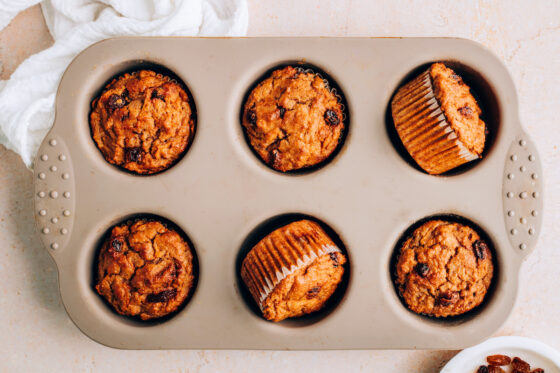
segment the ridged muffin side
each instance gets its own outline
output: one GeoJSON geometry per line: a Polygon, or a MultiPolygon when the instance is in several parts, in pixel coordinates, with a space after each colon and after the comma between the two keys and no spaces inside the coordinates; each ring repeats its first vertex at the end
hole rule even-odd
{"type": "Polygon", "coordinates": [[[241,269],[241,277],[266,319],[277,322],[288,318],[300,316],[320,310],[335,291],[342,279],[346,258],[342,252],[317,223],[309,220],[300,220],[277,229],[269,234],[253,247],[243,261],[241,269]]]}
{"type": "Polygon", "coordinates": [[[391,103],[391,107],[394,124],[398,134],[405,148],[420,167],[430,174],[441,174],[473,160],[480,158],[484,149],[486,134],[486,125],[480,118],[481,110],[470,90],[459,75],[442,63],[435,63],[426,71],[399,89],[391,103]]]}

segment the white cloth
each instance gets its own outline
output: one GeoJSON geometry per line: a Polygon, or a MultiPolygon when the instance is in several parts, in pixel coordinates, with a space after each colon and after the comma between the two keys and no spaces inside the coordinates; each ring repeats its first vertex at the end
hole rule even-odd
{"type": "MultiPolygon", "coordinates": [[[[55,94],[61,77],[67,66],[78,53],[90,45],[100,40],[112,37],[137,35],[152,36],[190,36],[194,35],[207,36],[241,36],[246,34],[248,23],[248,12],[246,0],[48,0],[41,3],[46,22],[55,42],[51,47],[26,59],[16,70],[8,81],[0,81],[0,143],[19,154],[27,166],[31,167],[38,148],[53,122],[55,94]]],[[[19,12],[41,1],[37,0],[0,0],[0,29],[4,28],[19,12]]]]}

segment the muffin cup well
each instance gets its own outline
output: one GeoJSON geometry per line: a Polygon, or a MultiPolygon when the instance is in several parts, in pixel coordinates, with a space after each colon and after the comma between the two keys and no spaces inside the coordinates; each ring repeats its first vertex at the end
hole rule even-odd
{"type": "Polygon", "coordinates": [[[440,174],[479,158],[477,154],[470,151],[460,140],[446,118],[435,95],[429,72],[429,69],[408,83],[399,90],[392,101],[391,106],[395,127],[404,146],[420,167],[431,174],[440,174]]]}

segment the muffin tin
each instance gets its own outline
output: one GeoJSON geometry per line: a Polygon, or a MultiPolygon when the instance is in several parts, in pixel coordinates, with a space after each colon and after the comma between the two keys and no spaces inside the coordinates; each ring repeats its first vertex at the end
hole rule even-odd
{"type": "Polygon", "coordinates": [[[123,349],[294,349],[463,348],[490,336],[503,324],[515,305],[521,261],[533,250],[540,229],[542,205],[542,175],[536,148],[521,128],[514,85],[505,67],[493,54],[472,41],[447,38],[124,38],[102,41],[80,53],[65,72],[57,95],[55,124],[41,146],[35,162],[36,221],[41,239],[58,266],[61,296],[69,316],[86,335],[103,344],[123,349]],[[239,118],[246,92],[263,73],[277,65],[302,62],[316,66],[333,78],[344,95],[349,116],[347,135],[339,153],[324,167],[299,174],[283,174],[268,168],[253,154],[244,137],[239,118]],[[167,68],[188,86],[197,108],[197,131],[189,151],[175,166],[154,176],[136,176],[106,163],[91,138],[88,121],[91,101],[114,75],[142,68],[167,68]],[[258,315],[239,279],[238,263],[245,244],[269,222],[292,218],[307,214],[333,229],[348,252],[349,270],[344,293],[327,310],[300,319],[271,324],[258,315]],[[198,257],[198,284],[188,304],[173,317],[157,322],[145,323],[121,316],[112,311],[93,290],[94,265],[100,241],[112,225],[141,214],[156,214],[174,223],[190,238],[198,257]],[[391,260],[395,247],[408,227],[427,216],[456,214],[478,226],[492,243],[498,267],[493,291],[477,311],[449,319],[427,318],[410,312],[400,301],[391,280],[391,260]],[[398,87],[408,78],[432,61],[448,61],[478,94],[491,134],[483,159],[444,176],[431,176],[419,170],[402,150],[391,132],[390,99],[398,87]]]}

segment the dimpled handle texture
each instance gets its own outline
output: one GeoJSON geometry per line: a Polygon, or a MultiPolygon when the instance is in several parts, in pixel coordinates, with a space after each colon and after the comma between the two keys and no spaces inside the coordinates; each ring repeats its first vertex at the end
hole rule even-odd
{"type": "Polygon", "coordinates": [[[69,152],[64,142],[60,137],[50,133],[42,143],[35,161],[35,217],[36,223],[42,242],[51,252],[63,250],[69,239],[72,229],[74,217],[75,193],[74,189],[73,170],[69,152]]]}
{"type": "Polygon", "coordinates": [[[503,182],[503,195],[505,224],[511,244],[515,249],[528,253],[535,247],[541,226],[543,204],[542,197],[542,174],[540,162],[535,145],[526,134],[517,137],[508,150],[504,171],[503,182]]]}

